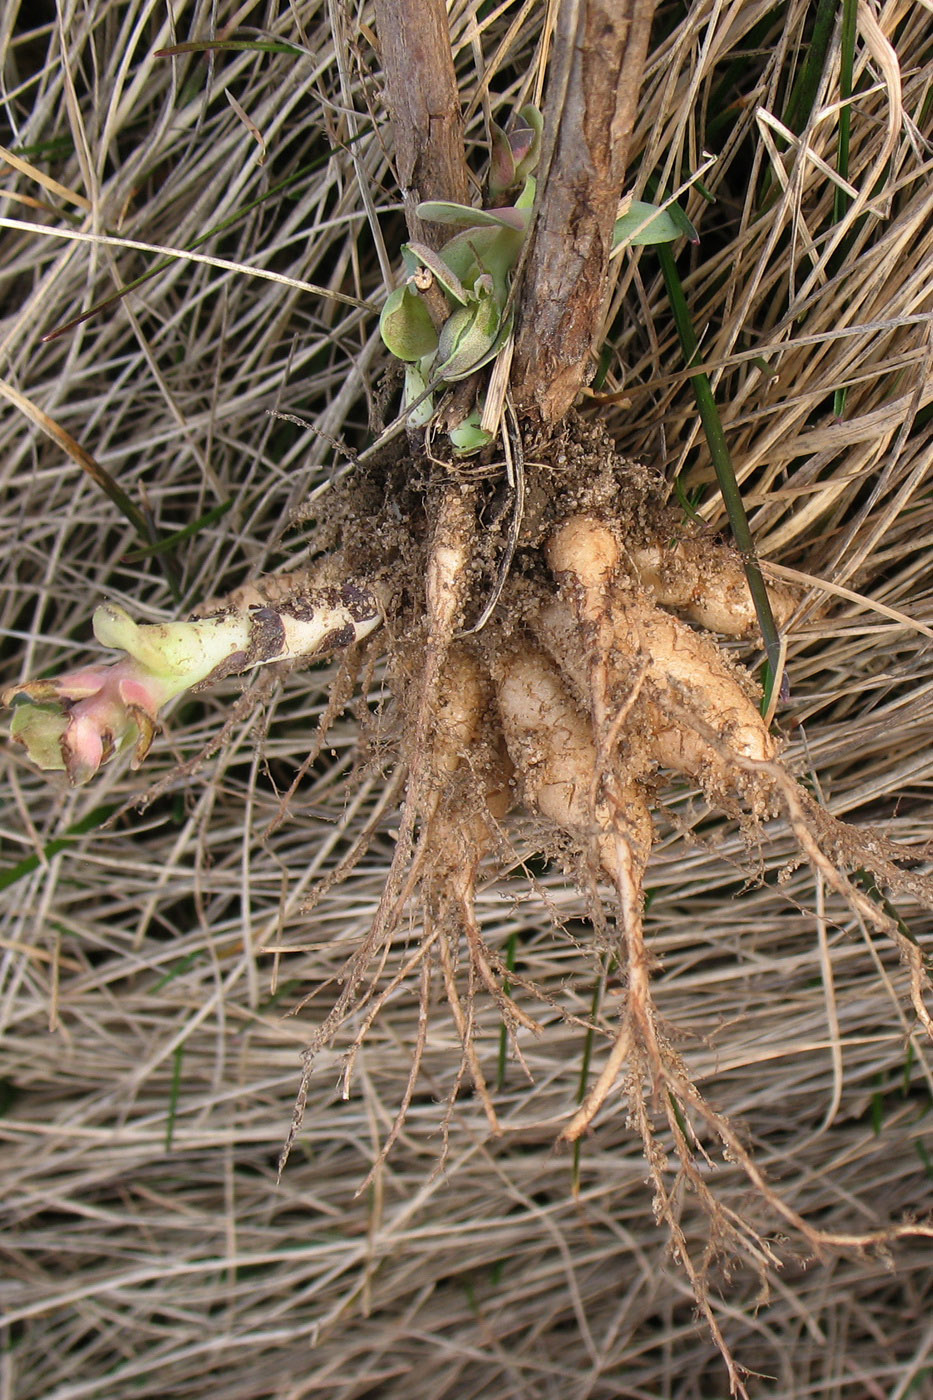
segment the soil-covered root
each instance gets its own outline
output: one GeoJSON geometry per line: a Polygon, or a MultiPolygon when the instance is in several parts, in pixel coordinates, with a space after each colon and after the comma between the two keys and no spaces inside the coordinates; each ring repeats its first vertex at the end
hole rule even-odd
{"type": "Polygon", "coordinates": [[[693,631],[686,623],[616,586],[606,599],[612,616],[614,651],[609,671],[616,691],[626,695],[631,689],[635,673],[644,672],[644,682],[637,706],[637,718],[650,738],[650,751],[661,767],[696,779],[710,798],[723,806],[738,796],[759,816],[764,816],[772,806],[767,783],[756,779],[753,771],[732,762],[733,756],[766,764],[775,758],[779,749],[750,693],[750,682],[729,664],[711,636],[693,631]],[[708,729],[717,737],[713,745],[702,735],[708,729]]]}
{"type": "Polygon", "coordinates": [[[895,919],[856,888],[844,873],[845,867],[868,867],[886,887],[919,898],[933,908],[933,881],[894,863],[913,857],[835,819],[800,786],[780,761],[778,745],[753,701],[749,677],[728,663],[713,638],[667,613],[627,583],[622,572],[620,547],[612,528],[592,516],[573,516],[556,530],[547,545],[548,562],[560,585],[560,597],[532,615],[532,625],[590,705],[598,738],[607,717],[622,716],[624,723],[615,726],[631,754],[699,780],[711,802],[729,811],[740,802],[759,818],[783,809],[805,858],[845,898],[855,913],[894,938],[910,970],[912,1001],[919,1021],[933,1034],[933,1022],[923,1000],[931,985],[918,948],[903,936],[895,919]]]}
{"type": "Polygon", "coordinates": [[[480,987],[489,995],[513,1036],[519,1026],[536,1032],[540,1027],[505,992],[495,956],[485,944],[475,914],[475,888],[481,862],[500,839],[500,824],[514,801],[512,765],[495,724],[490,723],[492,688],[490,677],[471,648],[460,643],[449,644],[437,675],[432,730],[424,760],[424,830],[417,847],[424,926],[420,949],[421,976],[419,1029],[406,1090],[377,1161],[385,1160],[399,1134],[410,1104],[425,1047],[435,969],[439,971],[445,999],[460,1039],[462,1054],[460,1069],[450,1095],[444,1132],[463,1078],[468,1075],[494,1134],[501,1130],[484,1071],[475,1047],[475,1007],[480,987]]]}
{"type": "Polygon", "coordinates": [[[514,802],[513,769],[493,713],[493,689],[490,675],[471,647],[449,639],[456,608],[442,601],[457,593],[465,556],[445,543],[446,557],[432,563],[441,580],[428,585],[441,600],[441,637],[429,636],[419,682],[413,683],[417,720],[405,737],[406,751],[392,786],[405,792],[403,815],[413,830],[404,865],[399,862],[391,902],[384,896],[368,938],[347,963],[344,991],[308,1050],[296,1112],[282,1158],[283,1166],[300,1124],[313,1054],[330,1039],[352,1005],[363,1013],[347,1054],[341,1083],[348,1095],[358,1053],[389,998],[416,973],[420,979],[419,1027],[405,1092],[367,1181],[390,1152],[404,1124],[421,1067],[437,979],[461,1041],[462,1063],[448,1102],[448,1119],[464,1077],[470,1079],[493,1133],[501,1131],[492,1098],[475,1045],[475,1010],[478,990],[486,990],[512,1034],[520,1027],[538,1032],[540,1026],[514,1002],[502,986],[505,970],[483,939],[474,910],[477,873],[484,858],[501,840],[500,824],[514,802]],[[418,894],[425,918],[421,939],[396,976],[377,992],[375,980],[364,986],[364,973],[397,922],[408,900],[418,894]],[[425,686],[430,686],[430,705],[422,709],[425,686]]]}
{"type": "Polygon", "coordinates": [[[659,608],[647,593],[631,588],[624,573],[622,549],[611,527],[594,518],[577,515],[557,529],[547,545],[548,562],[560,585],[559,599],[540,610],[534,624],[547,648],[572,670],[578,690],[584,684],[597,725],[631,708],[624,729],[646,760],[699,781],[712,799],[723,803],[738,794],[762,816],[769,805],[763,785],[756,783],[747,766],[729,764],[729,754],[764,763],[775,759],[778,747],[754,702],[750,679],[729,663],[712,637],[659,608]],[[582,677],[580,647],[573,639],[574,623],[582,632],[589,654],[587,680],[582,677]],[[699,730],[712,731],[719,742],[711,745],[699,730]]]}
{"type": "Polygon", "coordinates": [[[703,1171],[682,1124],[680,1104],[692,1100],[727,1134],[729,1125],[708,1110],[660,1030],[651,990],[652,957],[645,943],[642,918],[643,874],[652,839],[652,821],[641,782],[600,770],[608,746],[598,749],[589,717],[577,703],[552,658],[530,643],[520,640],[502,654],[495,670],[498,704],[509,750],[520,777],[525,804],[587,849],[595,849],[600,863],[613,882],[618,896],[619,962],[624,971],[627,993],[616,1033],[603,1065],[581,1105],[561,1134],[563,1141],[574,1142],[587,1131],[624,1072],[631,1117],[642,1138],[655,1192],[655,1210],[670,1228],[673,1245],[691,1281],[698,1304],[729,1367],[734,1394],[746,1394],[710,1304],[703,1263],[694,1262],[678,1220],[678,1206],[667,1185],[667,1160],[656,1133],[646,1094],[663,1107],[684,1174],[708,1211],[716,1240],[740,1246],[763,1270],[765,1262],[775,1263],[766,1246],[748,1226],[739,1230],[726,1218],[703,1179],[703,1171]]]}
{"type": "MultiPolygon", "coordinates": [[[[425,566],[423,652],[413,678],[396,668],[400,706],[411,717],[402,738],[405,791],[395,849],[372,930],[354,961],[363,968],[377,948],[383,946],[396,925],[407,900],[419,881],[423,863],[431,855],[431,823],[443,790],[443,775],[452,773],[478,732],[484,700],[481,684],[468,685],[456,706],[438,709],[438,689],[467,590],[471,543],[475,533],[475,495],[470,489],[451,485],[443,491],[436,506],[425,566]],[[421,835],[416,844],[415,832],[420,823],[421,835]]],[[[340,1002],[345,1011],[352,989],[348,983],[340,1002]]]]}
{"type": "MultiPolygon", "coordinates": [[[[724,636],[742,639],[755,635],[759,626],[757,615],[740,556],[730,547],[699,536],[689,536],[669,541],[658,539],[626,547],[625,555],[638,583],[651,593],[656,603],[665,608],[675,609],[691,622],[724,636]]],[[[779,630],[786,626],[798,601],[796,593],[785,585],[770,583],[768,591],[773,615],[779,630]]]]}
{"type": "Polygon", "coordinates": [[[643,869],[653,842],[653,826],[644,791],[638,779],[600,771],[598,752],[589,718],[577,703],[559,670],[549,656],[532,642],[522,639],[498,650],[492,664],[498,705],[508,750],[519,778],[521,794],[528,807],[579,843],[584,850],[592,850],[605,873],[615,884],[620,876],[619,841],[631,849],[636,863],[643,869]]]}
{"type": "Polygon", "coordinates": [[[606,766],[594,739],[591,724],[548,655],[529,641],[520,640],[499,652],[494,668],[498,704],[507,746],[520,780],[522,796],[529,809],[570,837],[586,853],[591,853],[613,883],[617,901],[620,965],[626,969],[627,993],[624,1015],[605,1067],[592,1086],[572,1125],[576,1137],[594,1119],[632,1053],[643,1057],[654,1080],[663,1073],[664,1054],[658,1044],[650,988],[651,957],[646,948],[643,931],[643,878],[653,839],[653,825],[646,794],[639,780],[606,766]]]}
{"type": "MultiPolygon", "coordinates": [[[[627,764],[628,784],[643,793],[642,777],[654,765],[698,778],[712,802],[729,809],[745,805],[759,818],[782,806],[806,859],[860,914],[893,935],[910,969],[912,999],[919,1021],[931,1029],[922,994],[929,987],[919,950],[900,935],[893,920],[857,890],[844,874],[839,861],[863,863],[896,882],[903,873],[822,810],[779,762],[778,745],[757,708],[750,679],[727,661],[713,637],[665,611],[646,588],[632,582],[616,532],[596,517],[577,515],[560,524],[547,542],[546,557],[559,589],[557,599],[542,590],[538,607],[523,598],[523,612],[545,652],[517,645],[497,677],[497,699],[526,802],[566,830],[579,832],[589,818],[602,864],[617,885],[626,997],[616,1036],[586,1099],[561,1133],[566,1142],[580,1138],[623,1076],[630,1117],[641,1135],[655,1193],[655,1211],[670,1229],[672,1243],[727,1366],[733,1395],[747,1396],[747,1390],[716,1322],[706,1280],[708,1265],[720,1249],[739,1249],[760,1271],[763,1280],[776,1261],[768,1245],[747,1222],[723,1212],[706,1181],[703,1156],[686,1124],[694,1116],[718,1137],[727,1156],[741,1164],[757,1192],[818,1247],[822,1241],[769,1187],[727,1120],[705,1103],[667,1039],[654,1006],[650,982],[651,960],[643,938],[640,907],[634,907],[634,840],[612,841],[626,826],[592,801],[594,793],[612,793],[612,772],[627,764]],[[652,1105],[662,1110],[685,1180],[706,1209],[712,1231],[703,1259],[693,1259],[680,1226],[677,1196],[669,1189],[669,1168],[655,1126],[652,1105]],[[594,773],[584,798],[582,774],[594,773]]],[[[916,877],[903,875],[903,886],[918,890],[916,877]]]]}
{"type": "Polygon", "coordinates": [[[497,743],[486,719],[492,693],[488,675],[468,648],[455,644],[448,651],[439,682],[432,764],[436,777],[443,785],[426,836],[426,853],[421,883],[425,941],[436,941],[445,995],[462,1047],[461,1067],[448,1104],[451,1110],[463,1075],[468,1072],[493,1133],[501,1130],[474,1042],[476,994],[481,987],[491,997],[512,1035],[520,1025],[533,1030],[539,1029],[504,990],[492,964],[495,955],[486,947],[475,914],[476,881],[481,861],[498,842],[499,825],[513,802],[512,765],[502,743],[497,743]],[[459,966],[466,951],[465,995],[459,966]]]}

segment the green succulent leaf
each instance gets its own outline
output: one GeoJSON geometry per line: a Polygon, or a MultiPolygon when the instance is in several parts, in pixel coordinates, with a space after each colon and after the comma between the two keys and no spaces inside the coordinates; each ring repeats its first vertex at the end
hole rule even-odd
{"type": "Polygon", "coordinates": [[[493,435],[481,427],[481,412],[476,408],[459,424],[449,431],[449,438],[457,454],[465,456],[478,451],[493,441],[493,435]]]}
{"type": "Polygon", "coordinates": [[[612,243],[613,250],[624,244],[635,246],[650,246],[670,242],[683,235],[683,229],[672,215],[670,208],[662,209],[655,205],[640,201],[632,201],[627,211],[615,222],[612,243]]]}
{"type": "Polygon", "coordinates": [[[386,301],[381,313],[379,326],[382,340],[391,353],[402,361],[413,362],[435,351],[438,343],[438,335],[424,300],[409,286],[405,285],[392,291],[386,301]]]}
{"type": "Polygon", "coordinates": [[[413,274],[419,265],[428,270],[450,298],[462,306],[467,304],[470,298],[468,290],[461,282],[455,271],[444,258],[426,245],[414,240],[403,246],[403,256],[407,266],[410,259],[414,261],[413,274]]]}
{"type": "Polygon", "coordinates": [[[10,727],[11,737],[25,747],[34,763],[43,771],[63,771],[66,765],[62,752],[61,742],[68,725],[68,718],[60,705],[33,703],[22,697],[17,697],[10,727]]]}
{"type": "Polygon", "coordinates": [[[524,237],[522,232],[514,228],[500,226],[471,228],[453,236],[444,246],[441,253],[444,262],[458,277],[464,286],[473,288],[480,276],[487,274],[492,276],[497,297],[503,306],[508,294],[508,278],[519,257],[524,237]]]}
{"type": "Polygon", "coordinates": [[[511,206],[493,209],[484,209],[439,201],[421,202],[417,207],[418,216],[427,221],[457,226],[492,226],[523,227],[526,221],[516,216],[516,210],[511,206]]]}
{"type": "Polygon", "coordinates": [[[403,394],[403,407],[409,409],[407,422],[412,427],[425,427],[434,414],[434,404],[433,395],[427,394],[433,355],[428,355],[418,362],[406,364],[403,394]]]}
{"type": "MultiPolygon", "coordinates": [[[[515,211],[523,213],[532,207],[536,194],[537,181],[534,176],[529,174],[525,180],[523,188],[514,206],[515,211]]],[[[522,227],[527,226],[527,214],[525,214],[522,227]]]]}
{"type": "Polygon", "coordinates": [[[468,306],[455,310],[441,329],[434,373],[449,382],[464,378],[487,361],[495,351],[499,336],[501,321],[501,310],[494,292],[483,292],[468,306]]]}

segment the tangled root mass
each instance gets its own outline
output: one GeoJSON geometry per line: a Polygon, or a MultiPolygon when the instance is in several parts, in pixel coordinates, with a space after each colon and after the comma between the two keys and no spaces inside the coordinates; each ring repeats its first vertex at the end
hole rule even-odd
{"type": "MultiPolygon", "coordinates": [[[[473,909],[477,873],[490,853],[509,865],[509,824],[532,818],[543,850],[569,861],[595,923],[609,929],[611,952],[625,979],[625,1001],[603,1063],[581,1105],[567,1117],[561,1137],[572,1142],[586,1132],[621,1083],[630,1119],[641,1135],[661,1218],[727,1364],[734,1393],[744,1394],[741,1378],[721,1338],[703,1278],[710,1259],[692,1260],[680,1225],[654,1120],[660,1111],[684,1177],[711,1219],[711,1251],[740,1252],[765,1273],[775,1256],[755,1231],[721,1209],[707,1184],[688,1123],[698,1123],[745,1172],[760,1195],[817,1250],[826,1241],[772,1191],[730,1124],[706,1103],[660,1025],[652,994],[652,957],[643,932],[644,877],[652,851],[657,790],[669,774],[700,787],[709,804],[754,827],[773,815],[786,818],[803,857],[860,917],[894,938],[909,969],[912,1007],[929,1033],[933,1028],[923,997],[929,987],[920,951],[883,907],[852,885],[845,868],[866,867],[884,884],[933,904],[933,882],[897,863],[912,856],[834,820],[784,766],[780,743],[762,717],[758,687],[716,639],[753,637],[756,619],[738,555],[660,508],[650,474],[619,461],[600,437],[576,424],[558,446],[527,451],[527,504],[508,576],[497,567],[511,523],[510,499],[490,482],[407,462],[393,494],[396,526],[368,500],[366,529],[348,502],[340,542],[347,569],[380,589],[386,601],[389,673],[398,718],[398,791],[404,794],[394,859],[371,933],[349,962],[341,996],[310,1047],[308,1062],[353,1010],[360,1019],[346,1063],[345,1091],[368,1029],[399,982],[419,972],[422,1025],[404,1098],[379,1160],[400,1132],[418,1075],[434,981],[440,981],[463,1050],[458,1086],[468,1078],[494,1132],[499,1128],[494,1097],[474,1042],[477,998],[493,1000],[520,1054],[519,1032],[538,1028],[524,1004],[537,989],[504,969],[500,953],[485,943],[473,909]],[[368,972],[418,892],[423,915],[421,941],[388,987],[368,972]],[[493,585],[499,593],[483,629],[469,631],[493,585]],[[411,521],[423,520],[421,541],[412,541],[411,521]],[[409,495],[410,510],[398,508],[398,490],[409,495]]],[[[777,625],[787,625],[798,600],[785,589],[772,590],[777,625]]]]}
{"type": "MultiPolygon", "coordinates": [[[[486,626],[471,635],[469,625],[482,611],[509,525],[509,501],[490,479],[465,479],[435,463],[405,461],[382,481],[357,482],[327,527],[348,571],[379,588],[386,601],[389,671],[399,717],[397,782],[404,798],[395,857],[372,934],[353,959],[341,998],[315,1043],[331,1035],[350,1008],[375,996],[373,985],[362,991],[366,966],[390,936],[411,896],[420,888],[425,917],[424,957],[436,956],[446,940],[469,947],[471,977],[505,1008],[513,1027],[531,1019],[503,991],[494,950],[484,949],[472,911],[475,878],[483,857],[508,848],[505,833],[513,816],[535,819],[543,849],[575,852],[578,871],[608,880],[614,892],[620,965],[628,969],[630,1005],[621,1040],[648,1053],[654,1078],[665,1075],[666,1056],[654,1035],[649,982],[635,995],[635,968],[651,964],[640,932],[644,874],[654,839],[652,808],[665,775],[681,776],[700,787],[710,804],[749,823],[784,814],[804,855],[861,916],[896,939],[910,966],[913,1008],[929,1031],[931,1024],[923,999],[925,975],[919,952],[884,910],[850,883],[844,867],[867,867],[889,887],[933,903],[933,882],[897,865],[906,855],[835,821],[783,765],[780,743],[761,716],[759,691],[747,672],[727,655],[712,631],[737,640],[755,635],[756,619],[738,555],[659,507],[657,482],[642,468],[620,462],[600,435],[576,423],[560,443],[527,451],[527,504],[511,569],[486,626]],[[412,522],[421,519],[422,539],[412,539],[412,522]]],[[[564,1134],[577,1137],[598,1113],[628,1056],[620,1051],[564,1134]]],[[[471,1045],[470,1016],[446,987],[477,1089],[479,1071],[471,1045]]],[[[779,626],[786,626],[798,600],[785,588],[772,588],[772,605],[779,626]]],[[[494,1106],[482,1090],[491,1124],[494,1106]]]]}

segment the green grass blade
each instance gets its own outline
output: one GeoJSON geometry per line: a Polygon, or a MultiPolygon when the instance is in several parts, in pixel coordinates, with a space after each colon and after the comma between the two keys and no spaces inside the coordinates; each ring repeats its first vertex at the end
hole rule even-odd
{"type": "Polygon", "coordinates": [[[901,916],[897,908],[880,890],[875,876],[867,869],[861,867],[853,873],[852,881],[863,889],[871,900],[875,903],[896,923],[899,933],[914,945],[919,947],[919,940],[901,916]]]}
{"type": "Polygon", "coordinates": [[[818,0],[812,33],[805,60],[791,91],[785,108],[784,121],[786,126],[797,135],[805,128],[814,107],[819,86],[830,49],[839,0],[818,0]]]}
{"type": "Polygon", "coordinates": [[[96,807],[85,817],[67,829],[63,835],[53,839],[44,846],[41,858],[37,853],[26,857],[12,866],[0,870],[0,891],[5,890],[37,869],[41,863],[50,861],[53,857],[71,846],[77,838],[103,825],[119,808],[115,805],[96,807]]]}
{"type": "MultiPolygon", "coordinates": [[[[140,510],[109,473],[90,452],[53,418],[47,414],[11,384],[0,379],[0,395],[11,403],[83,470],[99,489],[103,491],[147,544],[157,543],[158,535],[150,515],[140,510]]],[[[181,601],[180,579],[173,560],[167,557],[161,562],[176,603],[181,601]]]]}
{"type": "MultiPolygon", "coordinates": [[[[497,1087],[500,1091],[504,1087],[507,1063],[508,1035],[508,1028],[504,1022],[500,1025],[497,1062],[497,1087]]],[[[505,954],[505,966],[510,971],[514,971],[516,965],[517,951],[517,934],[513,932],[507,940],[505,954]]],[[[511,990],[511,983],[505,978],[503,984],[503,995],[508,996],[511,990]]]]}
{"type": "Polygon", "coordinates": [[[124,562],[137,562],[145,558],[171,551],[179,544],[196,535],[225,516],[233,506],[233,500],[227,500],[208,511],[195,521],[165,536],[157,543],[129,552],[123,556],[124,562]]]}
{"type": "Polygon", "coordinates": [[[216,40],[214,41],[189,41],[155,51],[154,57],[172,57],[178,55],[217,51],[251,51],[271,53],[282,53],[300,57],[307,54],[305,50],[280,41],[250,40],[216,40]]]}
{"type": "MultiPolygon", "coordinates": [[[[843,0],[839,89],[839,98],[844,105],[840,107],[837,140],[837,172],[848,181],[851,131],[851,106],[849,100],[852,96],[855,47],[857,28],[857,0],[843,0]]],[[[833,220],[838,223],[842,220],[850,202],[850,198],[845,191],[837,186],[834,191],[833,220]]],[[[835,390],[833,410],[836,418],[843,418],[845,411],[847,389],[842,388],[835,390]]],[[[839,253],[840,260],[846,253],[841,247],[839,253]]]]}
{"type": "Polygon", "coordinates": [[[189,970],[204,954],[204,950],[200,948],[188,953],[170,968],[153,986],[152,993],[156,994],[167,986],[177,977],[189,970]]]}
{"type": "MultiPolygon", "coordinates": [[[[577,1103],[581,1105],[586,1096],[593,1053],[595,1032],[594,1028],[610,970],[615,966],[615,960],[610,958],[608,967],[604,969],[594,985],[590,1009],[590,1025],[585,1034],[577,1093],[577,1103]]],[[[575,1196],[579,1193],[582,1156],[582,1138],[577,1138],[573,1145],[572,1170],[572,1190],[575,1196]]]]}
{"type": "MultiPolygon", "coordinates": [[[[758,562],[745,510],[711,384],[705,372],[691,374],[691,382],[720,489],[756,611],[768,661],[765,690],[769,692],[780,669],[781,646],[766,587],[758,562]]],[[[674,258],[669,247],[661,246],[655,249],[659,258],[686,365],[692,369],[701,363],[698,343],[674,258]]]]}
{"type": "MultiPolygon", "coordinates": [[[[803,64],[792,86],[784,107],[783,120],[786,127],[796,135],[804,130],[812,112],[830,49],[839,0],[818,0],[812,32],[803,64]]],[[[762,208],[767,207],[776,195],[774,176],[770,168],[764,174],[760,204],[762,208]]],[[[779,136],[775,138],[780,148],[786,148],[786,142],[779,136]]]]}
{"type": "Polygon", "coordinates": [[[171,1151],[179,1098],[185,1047],[183,1043],[175,1047],[172,1062],[172,1076],[170,1090],[169,1104],[166,1117],[166,1128],[164,1146],[166,1152],[171,1151]]]}
{"type": "MultiPolygon", "coordinates": [[[[844,105],[840,107],[837,138],[837,173],[848,181],[851,128],[851,109],[850,100],[853,90],[854,59],[857,27],[857,0],[843,0],[839,89],[839,99],[844,105]]],[[[842,219],[850,201],[848,194],[837,186],[834,192],[834,221],[838,223],[842,219]]]]}

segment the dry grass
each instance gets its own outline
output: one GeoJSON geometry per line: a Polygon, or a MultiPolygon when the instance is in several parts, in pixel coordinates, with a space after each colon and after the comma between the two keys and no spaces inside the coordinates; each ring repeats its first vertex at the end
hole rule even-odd
{"type": "MultiPolygon", "coordinates": [[[[56,852],[45,845],[96,810],[134,801],[141,779],[116,765],[91,789],[60,791],[7,751],[0,822],[4,866],[39,855],[37,868],[4,887],[2,1029],[4,1397],[351,1397],[683,1400],[726,1393],[725,1371],[653,1215],[641,1148],[618,1098],[582,1147],[578,1195],[556,1137],[573,1109],[602,954],[579,891],[527,832],[516,850],[532,874],[490,875],[477,903],[484,936],[498,950],[516,936],[520,967],[552,1000],[528,1003],[544,1032],[519,1035],[528,1073],[512,1058],[495,1097],[500,1139],[469,1095],[446,1111],[462,1052],[442,1005],[428,1023],[424,1067],[400,1140],[365,1192],[356,1194],[392,1125],[418,1032],[418,986],[402,985],[369,1031],[346,1101],[336,1091],[353,1024],[314,1063],[303,1130],[280,1184],[275,1177],[305,1045],[337,996],[340,969],[373,918],[394,841],[390,748],[354,772],[361,706],[338,722],[280,826],[267,832],[326,703],[328,672],[288,676],[240,719],[222,752],[152,802],[56,852]],[[378,835],[346,882],[301,906],[371,816],[378,835]]],[[[334,5],[218,6],[217,21],[303,50],[156,59],[159,47],[212,34],[209,4],[166,11],[118,2],[60,9],[43,28],[14,3],[0,17],[7,144],[57,186],[10,167],[2,176],[2,409],[4,682],[36,674],[86,645],[90,604],[106,593],[153,617],[179,611],[158,560],[131,558],[138,535],[64,444],[68,433],[167,534],[229,501],[229,511],[176,548],[182,607],[300,555],[305,529],[295,511],[326,512],[328,482],[347,465],[330,438],[361,446],[381,360],[373,312],[308,292],[308,283],[378,305],[401,230],[366,13],[334,5]],[[50,344],[40,338],[158,260],[119,241],[177,250],[269,195],[191,256],[176,256],[136,292],[50,344]],[[236,98],[263,146],[223,94],[236,98]]],[[[933,705],[929,291],[933,253],[931,15],[922,3],[861,7],[849,175],[856,199],[832,222],[839,63],[829,65],[801,146],[783,151],[764,113],[782,118],[810,5],[735,3],[662,10],[635,144],[639,171],[678,187],[700,163],[706,121],[736,99],[705,181],[719,203],[688,196],[702,239],[686,287],[763,554],[815,582],[788,641],[792,699],[781,713],[793,769],[810,774],[832,812],[921,850],[930,839],[933,705]]],[[[870,1235],[929,1210],[931,1053],[915,1030],[899,959],[804,868],[780,874],[796,848],[776,822],[750,854],[745,836],[681,789],[665,794],[668,821],[648,874],[657,1002],[695,1082],[740,1128],[781,1198],[820,1229],[870,1235]]],[[[713,1157],[708,1185],[772,1241],[783,1262],[764,1307],[747,1264],[711,1266],[715,1314],[757,1397],[894,1400],[923,1393],[933,1373],[929,1240],[905,1236],[884,1248],[834,1251],[816,1265],[736,1169],[713,1157]]],[[[631,400],[599,409],[625,451],[703,484],[711,477],[653,255],[622,261],[610,318],[618,354],[606,386],[631,400]]],[[[454,0],[451,23],[466,107],[480,114],[482,92],[526,98],[541,6],[492,9],[454,0]]],[[[231,686],[174,712],[146,774],[166,778],[216,732],[238,690],[231,686]]],[[[499,1014],[477,998],[476,1053],[495,1083],[499,1014]]],[[[701,1256],[706,1217],[683,1190],[681,1226],[701,1256]]],[[[402,966],[417,934],[416,911],[387,954],[386,980],[402,966]]],[[[620,989],[609,975],[596,1023],[610,1033],[620,989]]],[[[898,910],[917,938],[930,938],[930,915],[905,903],[898,910]]],[[[722,525],[715,493],[706,491],[702,514],[722,525]]]]}

